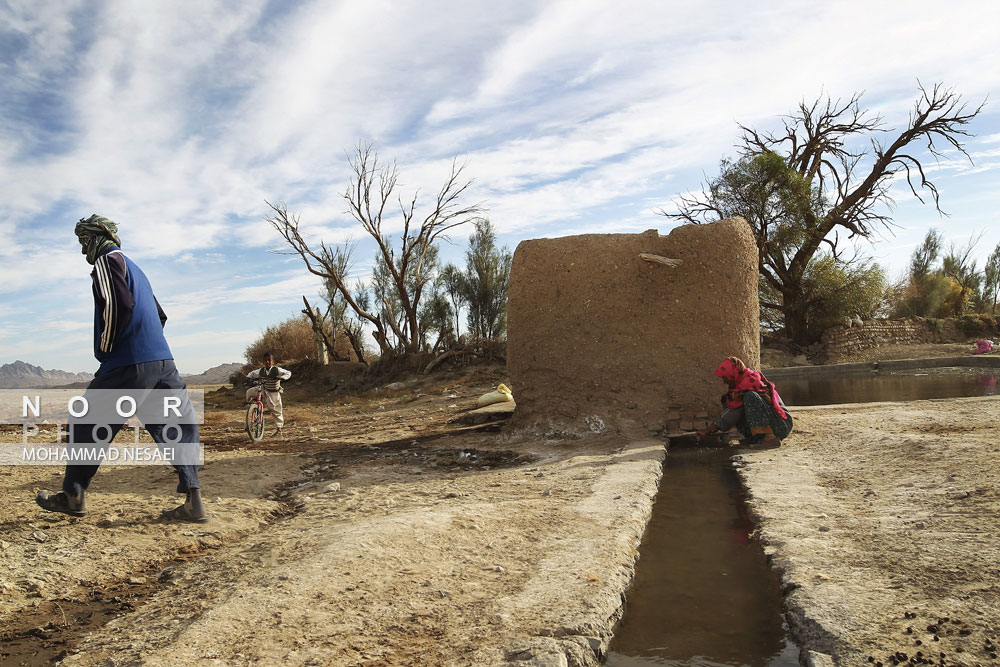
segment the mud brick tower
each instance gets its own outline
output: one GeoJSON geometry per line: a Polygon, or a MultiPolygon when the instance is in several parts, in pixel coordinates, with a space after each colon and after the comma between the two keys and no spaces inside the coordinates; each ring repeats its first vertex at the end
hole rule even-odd
{"type": "Polygon", "coordinates": [[[640,234],[595,234],[524,241],[517,246],[511,271],[508,307],[508,370],[517,405],[512,424],[516,428],[577,432],[613,430],[663,432],[700,428],[722,409],[718,401],[725,387],[712,373],[723,358],[734,354],[756,368],[760,355],[757,250],[750,227],[739,217],[707,225],[683,225],[664,237],[653,229],[640,234]]]}

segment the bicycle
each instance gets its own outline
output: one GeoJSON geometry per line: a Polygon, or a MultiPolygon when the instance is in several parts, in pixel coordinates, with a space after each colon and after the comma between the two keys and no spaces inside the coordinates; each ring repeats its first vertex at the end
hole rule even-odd
{"type": "Polygon", "coordinates": [[[263,439],[264,431],[264,412],[265,410],[263,400],[264,380],[254,380],[252,383],[257,390],[255,398],[250,403],[247,408],[246,417],[246,431],[252,442],[257,443],[263,439]]]}

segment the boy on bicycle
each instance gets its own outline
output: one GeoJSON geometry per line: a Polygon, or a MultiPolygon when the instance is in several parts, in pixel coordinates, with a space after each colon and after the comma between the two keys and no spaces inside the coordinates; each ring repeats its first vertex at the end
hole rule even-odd
{"type": "MultiPolygon", "coordinates": [[[[291,375],[290,371],[274,365],[273,355],[269,351],[263,355],[263,366],[250,372],[246,377],[251,380],[263,380],[264,386],[263,392],[265,408],[270,410],[274,416],[277,427],[273,435],[280,436],[284,424],[283,413],[283,406],[281,396],[281,381],[289,379],[291,375]]],[[[256,398],[256,389],[252,387],[247,391],[246,398],[248,404],[256,398]]]]}

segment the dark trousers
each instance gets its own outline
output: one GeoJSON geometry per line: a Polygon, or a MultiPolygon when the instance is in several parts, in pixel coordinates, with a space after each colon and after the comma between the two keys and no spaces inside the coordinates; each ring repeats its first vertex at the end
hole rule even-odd
{"type": "MultiPolygon", "coordinates": [[[[180,377],[173,361],[168,359],[125,366],[98,373],[88,386],[88,389],[186,389],[186,385],[180,377]]],[[[100,465],[67,464],[62,490],[75,496],[87,489],[100,465]]],[[[198,478],[198,465],[174,465],[179,478],[177,493],[184,493],[190,489],[200,489],[198,478]]],[[[73,423],[71,427],[71,442],[75,444],[94,443],[94,425],[73,423]]],[[[196,444],[199,440],[199,428],[197,424],[184,424],[180,426],[182,434],[180,442],[196,444]]],[[[155,442],[162,445],[167,442],[163,436],[164,424],[146,424],[145,428],[155,442]]],[[[106,425],[111,431],[108,441],[112,440],[124,423],[106,425]]]]}
{"type": "MultiPolygon", "coordinates": [[[[746,391],[743,395],[743,406],[739,408],[725,408],[723,412],[715,421],[716,426],[723,432],[737,427],[745,439],[752,441],[758,440],[768,434],[772,434],[781,440],[787,437],[793,428],[793,421],[790,414],[782,420],[773,406],[757,393],[752,391],[746,391]]],[[[722,400],[724,407],[727,399],[723,395],[722,400]]]]}

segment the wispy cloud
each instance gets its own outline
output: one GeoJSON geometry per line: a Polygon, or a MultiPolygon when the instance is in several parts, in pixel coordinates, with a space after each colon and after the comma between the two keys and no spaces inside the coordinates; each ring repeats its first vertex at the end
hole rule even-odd
{"type": "MultiPolygon", "coordinates": [[[[88,270],[70,236],[75,219],[97,212],[119,221],[126,250],[139,260],[170,310],[172,333],[235,331],[297,313],[299,295],[318,289],[295,259],[267,253],[283,242],[264,220],[268,201],[284,200],[298,214],[310,242],[359,239],[359,266],[369,263],[373,247],[347,214],[342,195],[350,176],[345,153],[361,139],[377,142],[385,158],[400,158],[402,196],[432,197],[455,156],[468,160],[467,175],[477,180],[468,197],[488,202],[496,229],[508,240],[589,230],[614,231],[669,224],[651,213],[679,193],[696,189],[738,139],[737,122],[770,128],[799,101],[866,91],[865,103],[884,116],[888,127],[901,127],[915,98],[917,82],[946,81],[975,105],[1000,85],[1000,60],[994,56],[1000,5],[980,2],[973,11],[954,11],[941,23],[939,4],[917,0],[901,12],[897,3],[665,3],[576,0],[454,3],[446,8],[414,2],[329,3],[324,0],[289,2],[211,0],[147,3],[70,0],[57,3],[6,2],[0,10],[0,299],[53,312],[89,300],[88,270]],[[241,324],[231,328],[214,319],[222,315],[241,324]]],[[[932,166],[952,202],[973,201],[964,190],[994,191],[1000,116],[988,106],[968,143],[974,166],[954,155],[932,166]]],[[[930,219],[907,202],[901,190],[901,224],[930,219]]],[[[979,221],[979,210],[959,204],[955,219],[979,221]]],[[[386,230],[398,234],[398,217],[389,216],[386,230]]],[[[39,354],[61,359],[53,348],[38,346],[39,354]]]]}

